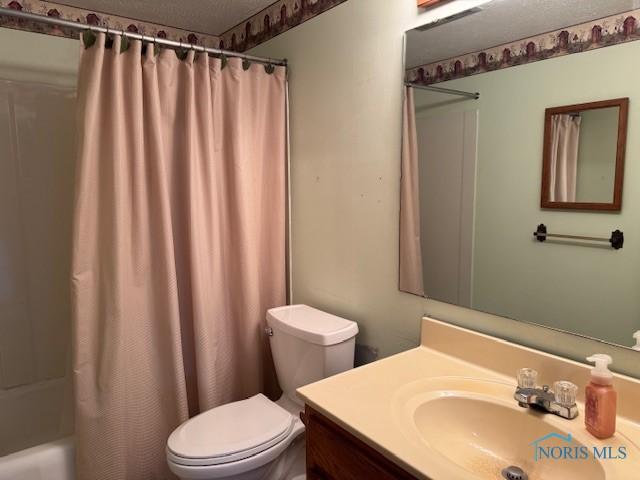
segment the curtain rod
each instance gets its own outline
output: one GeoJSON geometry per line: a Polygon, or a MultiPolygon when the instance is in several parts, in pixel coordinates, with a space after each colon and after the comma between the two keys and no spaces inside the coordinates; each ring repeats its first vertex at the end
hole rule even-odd
{"type": "Polygon", "coordinates": [[[188,49],[200,52],[210,53],[216,55],[223,55],[227,57],[234,57],[262,64],[282,66],[287,66],[287,59],[276,59],[254,56],[236,52],[206,47],[189,43],[185,43],[152,36],[105,27],[86,24],[22,11],[4,7],[0,7],[0,15],[20,19],[68,28],[80,31],[88,31],[119,35],[133,39],[171,47],[188,49]]]}
{"type": "Polygon", "coordinates": [[[440,87],[430,86],[418,84],[410,82],[405,82],[405,85],[414,88],[436,92],[445,94],[462,96],[475,99],[480,99],[480,93],[476,92],[475,93],[440,87]]]}

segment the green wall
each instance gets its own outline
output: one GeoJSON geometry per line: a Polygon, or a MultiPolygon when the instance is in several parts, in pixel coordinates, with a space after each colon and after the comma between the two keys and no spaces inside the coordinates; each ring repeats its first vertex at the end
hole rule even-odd
{"type": "MultiPolygon", "coordinates": [[[[439,8],[419,13],[414,0],[350,0],[254,49],[252,53],[286,58],[290,60],[293,301],[313,305],[358,321],[361,332],[357,342],[377,348],[384,357],[419,344],[420,317],[425,313],[456,324],[547,351],[580,360],[596,351],[613,354],[617,370],[640,376],[638,353],[574,336],[503,318],[436,302],[398,291],[398,227],[404,32],[439,16],[439,8]]],[[[616,70],[608,71],[597,65],[586,81],[604,86],[616,70]]],[[[532,225],[524,221],[518,231],[526,240],[531,234],[532,225]]],[[[527,103],[531,98],[524,89],[518,101],[527,103]]],[[[537,156],[532,174],[537,175],[540,160],[537,156]]],[[[626,196],[627,205],[637,203],[637,198],[626,196]]],[[[527,194],[534,202],[536,187],[527,194]]],[[[603,302],[608,302],[605,291],[601,297],[603,302]]],[[[518,151],[523,151],[530,145],[522,145],[518,151]]],[[[470,85],[480,77],[471,77],[470,85]]],[[[530,148],[540,148],[537,141],[530,148]]]]}

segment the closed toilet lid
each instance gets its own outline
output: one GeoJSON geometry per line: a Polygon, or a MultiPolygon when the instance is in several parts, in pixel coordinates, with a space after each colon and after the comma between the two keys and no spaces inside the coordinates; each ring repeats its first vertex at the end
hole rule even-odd
{"type": "Polygon", "coordinates": [[[261,394],[258,394],[245,400],[234,402],[206,411],[182,424],[169,437],[167,447],[172,454],[185,460],[182,464],[197,465],[211,465],[236,461],[254,455],[271,447],[286,438],[292,430],[295,419],[291,414],[261,394]]]}

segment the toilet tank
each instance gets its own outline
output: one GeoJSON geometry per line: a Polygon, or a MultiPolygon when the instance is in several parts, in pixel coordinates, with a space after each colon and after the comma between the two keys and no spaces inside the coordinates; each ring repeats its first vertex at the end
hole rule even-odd
{"type": "Polygon", "coordinates": [[[271,350],[279,383],[285,395],[297,404],[303,404],[296,394],[297,388],[345,371],[353,368],[355,344],[355,337],[359,330],[356,323],[305,305],[292,305],[267,310],[267,323],[269,327],[271,350]]]}

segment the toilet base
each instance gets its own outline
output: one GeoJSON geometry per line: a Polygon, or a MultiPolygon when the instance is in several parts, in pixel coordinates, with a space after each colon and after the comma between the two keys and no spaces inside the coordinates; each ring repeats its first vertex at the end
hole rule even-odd
{"type": "Polygon", "coordinates": [[[285,451],[269,465],[269,469],[260,480],[302,480],[306,479],[306,446],[304,434],[293,441],[285,451]]]}

